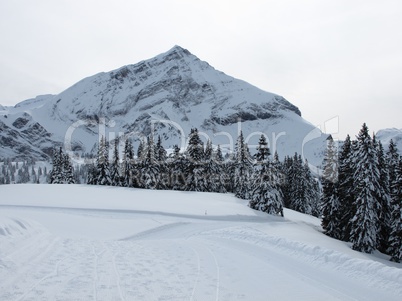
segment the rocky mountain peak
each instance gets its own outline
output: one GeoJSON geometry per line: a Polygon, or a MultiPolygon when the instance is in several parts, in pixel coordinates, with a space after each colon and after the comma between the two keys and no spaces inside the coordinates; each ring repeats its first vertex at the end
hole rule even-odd
{"type": "MultiPolygon", "coordinates": [[[[304,136],[315,127],[302,119],[300,110],[281,96],[260,89],[248,83],[224,74],[181,47],[176,45],[168,51],[153,58],[119,68],[113,71],[100,73],[82,80],[58,95],[40,97],[23,103],[8,112],[8,118],[3,117],[3,122],[9,133],[25,131],[26,143],[27,147],[35,146],[39,153],[42,148],[47,155],[51,138],[55,145],[66,140],[66,133],[70,132],[73,125],[80,124],[78,128],[74,130],[71,139],[74,149],[78,152],[90,152],[98,140],[100,129],[93,124],[101,120],[112,121],[113,127],[107,128],[105,134],[112,132],[114,136],[123,134],[137,139],[150,133],[152,127],[162,136],[166,148],[182,142],[182,136],[190,134],[190,129],[196,127],[216,145],[225,145],[230,152],[232,142],[236,140],[241,120],[246,135],[251,135],[250,144],[263,133],[270,139],[280,132],[283,138],[277,141],[279,155],[293,155],[296,150],[300,154],[304,136]],[[46,133],[46,145],[37,144],[41,139],[35,135],[41,131],[33,131],[29,136],[30,124],[37,124],[43,127],[42,135],[46,133]],[[24,125],[25,119],[20,119],[22,110],[29,111],[31,120],[24,125]]],[[[18,152],[8,142],[7,153],[18,157],[18,152]]],[[[1,149],[0,158],[6,152],[1,149]]]]}

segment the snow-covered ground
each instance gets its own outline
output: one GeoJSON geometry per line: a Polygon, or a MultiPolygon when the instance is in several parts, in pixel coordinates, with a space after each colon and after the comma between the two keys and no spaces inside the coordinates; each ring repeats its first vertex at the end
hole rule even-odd
{"type": "Polygon", "coordinates": [[[391,263],[381,254],[368,255],[352,251],[348,244],[331,239],[322,234],[318,219],[285,209],[285,218],[269,216],[249,209],[244,202],[228,194],[160,191],[73,185],[4,185],[0,186],[0,300],[251,300],[402,300],[402,265],[391,263]]]}

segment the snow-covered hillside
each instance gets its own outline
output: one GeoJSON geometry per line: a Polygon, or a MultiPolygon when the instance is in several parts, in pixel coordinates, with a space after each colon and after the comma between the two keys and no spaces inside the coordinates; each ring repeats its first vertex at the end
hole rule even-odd
{"type": "Polygon", "coordinates": [[[281,96],[261,90],[241,80],[236,79],[216,70],[207,63],[202,61],[185,49],[175,46],[170,50],[146,61],[123,67],[113,71],[100,73],[82,80],[58,95],[45,95],[21,103],[0,116],[0,137],[3,141],[0,156],[27,156],[20,142],[24,138],[26,147],[34,149],[33,156],[42,157],[49,153],[49,141],[67,143],[67,147],[79,152],[91,152],[100,135],[105,135],[111,139],[124,134],[134,139],[148,135],[153,127],[162,136],[166,149],[176,144],[183,147],[192,127],[197,127],[202,134],[203,139],[210,138],[215,145],[220,144],[223,149],[229,150],[233,149],[239,130],[243,131],[251,150],[262,133],[266,134],[272,151],[278,150],[280,157],[301,153],[313,164],[321,163],[323,146],[327,137],[302,118],[300,110],[281,96]],[[41,132],[31,130],[40,127],[41,132]]]}
{"type": "Polygon", "coordinates": [[[389,129],[384,129],[380,130],[376,133],[376,137],[381,141],[385,149],[388,150],[388,147],[391,140],[395,143],[397,147],[400,154],[402,154],[402,129],[391,128],[389,129]]]}
{"type": "Polygon", "coordinates": [[[249,209],[243,201],[226,194],[162,191],[71,185],[2,185],[0,191],[0,300],[243,300],[402,300],[402,265],[389,262],[382,254],[370,255],[352,251],[348,244],[334,240],[322,234],[319,219],[286,210],[284,218],[271,216],[249,209]]]}

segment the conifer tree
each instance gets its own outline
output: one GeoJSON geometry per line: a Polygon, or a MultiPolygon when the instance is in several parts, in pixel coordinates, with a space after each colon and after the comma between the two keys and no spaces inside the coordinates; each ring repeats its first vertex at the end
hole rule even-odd
{"type": "Polygon", "coordinates": [[[159,134],[158,138],[157,143],[155,147],[155,159],[159,169],[159,174],[158,189],[169,189],[170,187],[170,176],[168,175],[167,160],[167,152],[163,146],[162,143],[161,137],[159,134]]]}
{"type": "Polygon", "coordinates": [[[351,229],[351,221],[356,211],[354,200],[354,166],[352,158],[353,150],[353,146],[349,135],[348,134],[342,146],[339,156],[339,170],[338,193],[340,205],[340,219],[341,240],[349,241],[351,229]]]}
{"type": "Polygon", "coordinates": [[[149,135],[147,139],[146,155],[141,165],[141,176],[143,188],[148,189],[159,189],[159,165],[155,158],[155,149],[154,142],[152,134],[149,135]]]}
{"type": "Polygon", "coordinates": [[[363,125],[357,137],[357,149],[353,155],[355,164],[354,169],[355,189],[354,193],[355,197],[355,204],[356,212],[351,221],[351,230],[350,239],[353,249],[361,252],[370,253],[378,247],[378,242],[377,238],[379,230],[379,211],[381,208],[379,200],[376,192],[381,188],[379,183],[380,177],[378,166],[378,159],[376,151],[373,145],[372,139],[369,134],[366,124],[363,125]]]}
{"type": "MultiPolygon", "coordinates": [[[[146,155],[146,151],[145,146],[147,142],[146,139],[140,139],[139,145],[137,151],[137,158],[139,161],[143,160],[146,155]]],[[[134,158],[134,154],[133,152],[133,156],[134,158]]]]}
{"type": "Polygon", "coordinates": [[[67,184],[74,184],[76,183],[74,175],[74,171],[72,163],[68,154],[64,154],[63,156],[62,154],[63,160],[63,173],[64,177],[63,178],[63,182],[67,184]]]}
{"type": "Polygon", "coordinates": [[[337,151],[334,142],[331,138],[328,142],[326,153],[323,164],[324,168],[321,182],[323,188],[321,198],[321,208],[322,222],[321,224],[325,234],[336,239],[341,239],[342,235],[341,219],[339,195],[338,190],[338,160],[337,151]]]}
{"type": "Polygon", "coordinates": [[[62,168],[63,160],[63,156],[62,149],[60,146],[59,150],[54,150],[53,152],[52,165],[53,167],[50,173],[50,183],[53,184],[62,184],[63,182],[63,166],[62,168]]]}
{"type": "Polygon", "coordinates": [[[96,185],[97,183],[97,170],[94,164],[90,164],[88,167],[87,178],[87,184],[90,185],[96,185]]]}
{"type": "Polygon", "coordinates": [[[287,188],[288,192],[289,204],[289,208],[296,211],[304,213],[308,213],[308,210],[305,210],[305,185],[303,177],[304,173],[303,162],[301,156],[296,153],[291,160],[291,165],[289,169],[288,177],[288,186],[287,188]]]}
{"type": "Polygon", "coordinates": [[[221,193],[225,193],[227,192],[226,188],[225,183],[229,182],[229,178],[227,172],[226,167],[220,146],[219,144],[215,153],[214,151],[212,155],[211,166],[208,168],[211,170],[213,177],[211,178],[210,185],[211,190],[210,191],[221,193]]]}
{"type": "Polygon", "coordinates": [[[195,128],[190,130],[191,131],[187,148],[186,153],[188,161],[188,165],[186,169],[187,177],[187,181],[186,190],[193,191],[206,191],[205,182],[205,178],[203,165],[204,153],[204,147],[202,142],[198,134],[198,130],[195,128]]]}
{"type": "Polygon", "coordinates": [[[244,199],[247,199],[249,192],[249,186],[248,186],[252,171],[252,164],[250,158],[250,154],[249,154],[247,145],[244,140],[243,134],[241,131],[237,140],[235,152],[234,171],[234,182],[233,186],[236,197],[244,199]]]}
{"type": "Polygon", "coordinates": [[[172,190],[182,190],[182,191],[186,190],[186,181],[187,177],[186,170],[190,164],[183,154],[180,152],[180,148],[176,145],[175,144],[172,159],[169,165],[169,168],[171,176],[171,184],[172,190]]]}
{"type": "Polygon", "coordinates": [[[250,194],[250,199],[249,206],[251,208],[265,212],[269,214],[281,214],[283,217],[283,194],[280,185],[279,171],[276,163],[270,162],[268,155],[269,153],[265,139],[261,136],[256,157],[256,162],[254,166],[253,181],[252,190],[250,194]]]}
{"type": "Polygon", "coordinates": [[[112,161],[110,168],[111,185],[114,186],[121,186],[120,166],[119,151],[119,140],[117,137],[114,142],[113,156],[112,161]]]}
{"type": "Polygon", "coordinates": [[[123,179],[123,183],[122,183],[124,187],[131,187],[133,186],[132,179],[133,168],[134,158],[134,151],[133,146],[130,140],[127,138],[125,141],[124,151],[123,156],[123,173],[122,177],[123,179]]]}
{"type": "Polygon", "coordinates": [[[264,134],[262,134],[259,140],[259,143],[257,147],[257,152],[255,156],[256,161],[259,162],[265,162],[269,157],[271,155],[270,150],[267,143],[266,138],[264,134]]]}
{"type": "Polygon", "coordinates": [[[109,164],[109,153],[108,144],[105,138],[102,137],[99,144],[97,162],[96,161],[97,175],[97,179],[96,181],[97,185],[110,185],[111,183],[109,164]]]}
{"type": "Polygon", "coordinates": [[[155,157],[159,164],[164,163],[166,162],[167,158],[167,152],[163,146],[162,144],[161,137],[159,134],[155,150],[155,157]]]}
{"type": "Polygon", "coordinates": [[[379,179],[379,188],[377,191],[377,198],[379,201],[379,221],[378,230],[379,228],[378,237],[378,250],[386,254],[388,248],[388,244],[391,228],[390,221],[391,223],[390,200],[390,192],[389,173],[384,151],[381,141],[377,141],[375,135],[373,135],[373,147],[376,149],[378,161],[379,179]]]}
{"type": "Polygon", "coordinates": [[[396,146],[392,140],[391,141],[389,146],[389,150],[387,154],[387,158],[389,165],[390,196],[390,233],[388,239],[387,249],[387,253],[391,255],[391,261],[398,262],[402,262],[402,161],[398,153],[396,146]]]}
{"type": "Polygon", "coordinates": [[[305,194],[305,206],[304,213],[306,213],[314,216],[319,218],[320,212],[320,208],[319,204],[320,194],[318,181],[316,179],[312,174],[307,160],[304,162],[303,174],[305,194]]]}

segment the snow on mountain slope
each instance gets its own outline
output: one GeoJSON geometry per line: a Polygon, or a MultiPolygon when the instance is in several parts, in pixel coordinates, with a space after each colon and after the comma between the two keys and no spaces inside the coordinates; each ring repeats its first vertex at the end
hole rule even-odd
{"type": "MultiPolygon", "coordinates": [[[[315,164],[321,163],[322,151],[327,136],[318,131],[311,135],[315,127],[303,119],[298,108],[279,95],[263,91],[243,81],[236,79],[218,71],[183,48],[176,46],[167,52],[145,61],[109,72],[100,73],[82,80],[58,95],[42,97],[36,102],[31,100],[28,114],[52,135],[52,139],[59,142],[70,141],[74,151],[90,152],[101,135],[106,135],[112,139],[118,135],[126,134],[135,139],[149,134],[153,125],[164,140],[165,147],[171,147],[175,144],[185,147],[185,139],[193,127],[197,127],[205,139],[209,136],[215,145],[220,144],[227,150],[232,150],[240,127],[249,138],[249,145],[256,144],[261,133],[265,133],[271,144],[271,149],[278,150],[281,157],[304,151],[309,161],[315,164]]],[[[8,121],[0,117],[0,121],[10,127],[17,116],[25,106],[21,104],[9,112],[8,121]]]]}
{"type": "Polygon", "coordinates": [[[389,129],[384,129],[380,130],[376,133],[376,137],[381,141],[383,145],[385,150],[388,150],[388,147],[391,140],[391,138],[396,145],[400,154],[402,154],[402,129],[391,128],[389,129]]]}
{"type": "Polygon", "coordinates": [[[400,300],[402,296],[402,265],[389,262],[381,254],[369,255],[353,251],[348,244],[329,238],[321,233],[319,219],[287,210],[284,218],[271,216],[249,209],[244,202],[229,195],[188,192],[168,192],[133,189],[71,185],[1,185],[0,215],[0,300],[169,300],[392,300],[400,300]]]}

